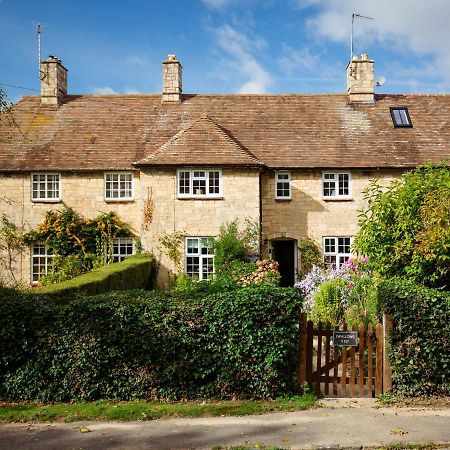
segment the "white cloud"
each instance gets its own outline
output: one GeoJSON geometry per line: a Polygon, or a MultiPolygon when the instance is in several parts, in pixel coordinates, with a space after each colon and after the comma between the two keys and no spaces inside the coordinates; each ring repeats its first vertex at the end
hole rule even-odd
{"type": "Polygon", "coordinates": [[[237,75],[245,80],[241,86],[236,90],[240,93],[266,93],[269,87],[272,83],[272,78],[269,73],[256,58],[255,54],[266,46],[265,41],[257,38],[251,39],[244,34],[237,31],[229,25],[225,25],[214,30],[219,47],[229,55],[230,59],[226,59],[222,58],[225,65],[237,75]]]}
{"type": "Polygon", "coordinates": [[[282,55],[278,61],[281,68],[284,72],[291,73],[299,69],[303,69],[310,70],[316,67],[319,62],[319,55],[312,53],[310,49],[306,47],[298,50],[296,50],[286,44],[283,44],[282,51],[282,55]]]}
{"type": "Polygon", "coordinates": [[[446,0],[421,1],[417,0],[376,0],[345,0],[296,0],[301,8],[301,3],[315,3],[319,9],[318,15],[309,21],[309,30],[317,37],[323,37],[336,42],[349,42],[352,12],[372,17],[376,20],[356,19],[355,24],[355,53],[362,53],[369,45],[379,45],[401,54],[411,52],[418,56],[431,55],[435,57],[434,65],[436,72],[440,70],[444,72],[442,78],[450,79],[450,28],[447,21],[450,16],[450,2],[446,0]]]}
{"type": "Polygon", "coordinates": [[[92,89],[92,93],[95,94],[107,95],[112,94],[120,94],[109,86],[104,86],[106,87],[97,87],[92,89]]]}

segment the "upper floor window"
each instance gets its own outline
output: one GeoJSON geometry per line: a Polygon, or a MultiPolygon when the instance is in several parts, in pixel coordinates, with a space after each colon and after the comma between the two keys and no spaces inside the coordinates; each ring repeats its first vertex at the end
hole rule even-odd
{"type": "Polygon", "coordinates": [[[104,177],[105,183],[105,200],[133,200],[133,174],[130,172],[107,172],[104,177]]]}
{"type": "Polygon", "coordinates": [[[291,195],[291,173],[288,171],[277,171],[275,174],[275,199],[284,199],[288,200],[292,198],[291,195]]]}
{"type": "Polygon", "coordinates": [[[187,169],[181,169],[177,171],[177,197],[220,197],[222,193],[222,189],[221,182],[222,174],[221,170],[187,169]]]}
{"type": "Polygon", "coordinates": [[[326,265],[332,266],[339,267],[344,264],[350,259],[351,255],[351,245],[352,237],[323,237],[324,261],[326,265]]]}
{"type": "Polygon", "coordinates": [[[322,174],[323,193],[323,197],[327,199],[343,198],[347,199],[351,198],[351,174],[347,172],[326,172],[322,174]]]}
{"type": "Polygon", "coordinates": [[[189,275],[201,280],[208,280],[214,275],[214,255],[213,238],[209,237],[186,237],[185,260],[185,272],[189,275]]]}
{"type": "Polygon", "coordinates": [[[36,284],[42,275],[47,275],[49,269],[51,265],[52,261],[54,257],[54,250],[44,243],[35,243],[31,245],[31,283],[36,284]]]}
{"type": "Polygon", "coordinates": [[[33,173],[31,176],[31,199],[34,201],[60,201],[61,197],[61,177],[59,173],[33,173]]]}
{"type": "Polygon", "coordinates": [[[391,116],[393,121],[394,127],[412,127],[412,123],[409,114],[408,109],[405,107],[391,107],[390,110],[391,116]]]}

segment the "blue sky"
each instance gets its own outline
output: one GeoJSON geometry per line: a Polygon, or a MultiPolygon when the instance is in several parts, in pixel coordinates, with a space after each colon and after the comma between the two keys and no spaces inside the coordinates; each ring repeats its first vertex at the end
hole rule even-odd
{"type": "MultiPolygon", "coordinates": [[[[359,19],[355,24],[355,54],[366,52],[375,60],[376,75],[382,75],[388,80],[377,92],[398,93],[441,93],[450,91],[450,0],[441,0],[253,0],[0,0],[0,55],[1,61],[0,82],[39,90],[35,23],[42,22],[42,55],[44,59],[50,54],[58,56],[69,70],[69,92],[75,94],[106,93],[159,93],[161,89],[161,61],[174,52],[183,64],[183,92],[194,93],[333,93],[345,91],[345,68],[349,58],[351,16],[353,12],[374,17],[374,21],[359,19]]],[[[12,101],[33,92],[0,85],[12,101]]]]}

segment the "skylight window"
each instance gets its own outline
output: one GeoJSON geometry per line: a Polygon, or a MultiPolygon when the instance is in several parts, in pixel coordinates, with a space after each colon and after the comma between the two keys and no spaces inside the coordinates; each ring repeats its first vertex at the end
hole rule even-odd
{"type": "Polygon", "coordinates": [[[412,127],[412,123],[409,115],[408,110],[406,107],[401,107],[395,108],[391,107],[390,109],[391,115],[393,121],[394,127],[412,127]]]}

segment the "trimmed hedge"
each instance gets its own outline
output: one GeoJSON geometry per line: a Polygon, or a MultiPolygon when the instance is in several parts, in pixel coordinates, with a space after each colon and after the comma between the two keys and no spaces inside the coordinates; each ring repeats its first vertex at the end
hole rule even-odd
{"type": "Polygon", "coordinates": [[[398,393],[411,396],[438,394],[450,394],[450,293],[424,287],[409,280],[396,278],[382,283],[379,288],[380,298],[383,304],[385,312],[394,315],[394,325],[390,358],[391,362],[393,387],[398,393]]]}
{"type": "Polygon", "coordinates": [[[79,296],[65,302],[56,302],[50,297],[30,295],[0,296],[0,399],[8,401],[28,400],[47,401],[147,398],[268,398],[295,392],[297,388],[296,376],[298,360],[298,319],[302,302],[297,289],[270,288],[262,286],[235,290],[193,300],[173,297],[163,293],[144,291],[113,292],[103,295],[83,298],[79,296]]]}
{"type": "Polygon", "coordinates": [[[69,280],[63,282],[40,287],[32,290],[36,294],[47,295],[70,296],[80,293],[91,295],[99,294],[115,290],[138,289],[147,289],[152,287],[156,274],[156,270],[153,257],[145,255],[135,255],[127,258],[120,262],[106,265],[98,269],[83,274],[69,280]]]}

